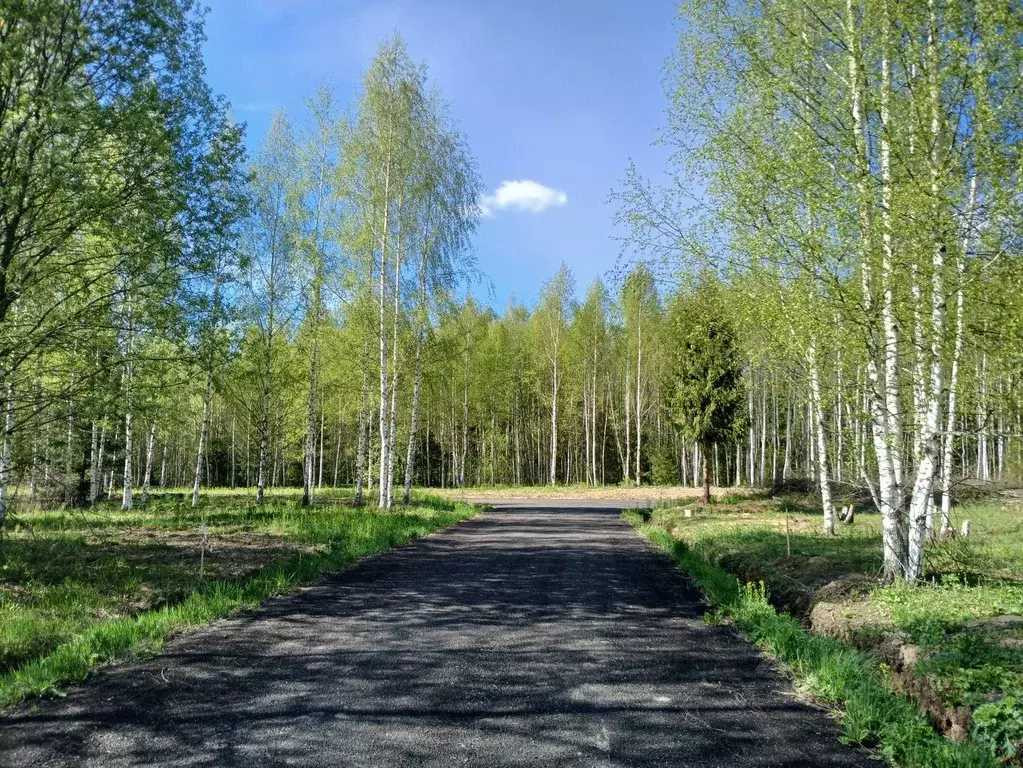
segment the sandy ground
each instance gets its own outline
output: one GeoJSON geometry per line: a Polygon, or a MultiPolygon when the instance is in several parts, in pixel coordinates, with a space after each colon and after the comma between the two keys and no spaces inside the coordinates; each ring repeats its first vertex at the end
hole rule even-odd
{"type": "MultiPolygon", "coordinates": [[[[683,486],[646,486],[636,487],[614,486],[592,487],[573,485],[569,486],[523,486],[475,487],[456,489],[427,489],[428,493],[456,500],[489,502],[507,500],[583,499],[590,500],[656,501],[689,500],[699,498],[702,489],[683,486]]],[[[752,493],[747,489],[711,487],[712,495],[752,493]]]]}

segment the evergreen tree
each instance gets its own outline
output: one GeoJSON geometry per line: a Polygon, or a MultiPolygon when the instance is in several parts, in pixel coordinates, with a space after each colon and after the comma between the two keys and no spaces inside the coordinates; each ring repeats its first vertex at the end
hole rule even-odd
{"type": "Polygon", "coordinates": [[[714,278],[704,273],[692,295],[678,294],[670,305],[668,323],[668,345],[673,357],[671,388],[674,419],[688,437],[698,445],[701,453],[702,503],[710,503],[710,457],[715,445],[728,442],[741,425],[745,391],[743,384],[742,359],[731,322],[723,310],[720,289],[714,278]]]}

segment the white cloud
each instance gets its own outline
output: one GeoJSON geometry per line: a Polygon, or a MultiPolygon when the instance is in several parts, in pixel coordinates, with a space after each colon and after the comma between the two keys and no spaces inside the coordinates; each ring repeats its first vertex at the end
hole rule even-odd
{"type": "Polygon", "coordinates": [[[552,207],[564,206],[567,202],[567,194],[563,191],[551,188],[532,180],[525,179],[512,181],[503,181],[493,193],[482,197],[478,203],[482,215],[489,217],[499,210],[516,210],[534,213],[540,213],[552,207]]]}

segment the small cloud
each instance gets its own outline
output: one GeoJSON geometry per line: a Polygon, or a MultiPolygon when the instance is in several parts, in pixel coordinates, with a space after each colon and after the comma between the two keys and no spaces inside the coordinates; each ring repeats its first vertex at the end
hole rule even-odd
{"type": "Polygon", "coordinates": [[[552,207],[564,206],[567,202],[566,192],[551,188],[532,180],[503,181],[492,194],[482,196],[478,204],[481,215],[489,217],[499,210],[517,210],[532,213],[540,213],[552,207]]]}

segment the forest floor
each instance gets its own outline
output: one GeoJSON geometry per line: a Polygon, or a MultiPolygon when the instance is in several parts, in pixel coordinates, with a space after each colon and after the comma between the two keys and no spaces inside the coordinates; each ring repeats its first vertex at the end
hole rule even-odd
{"type": "Polygon", "coordinates": [[[811,633],[835,639],[870,656],[879,677],[897,692],[912,698],[939,731],[954,740],[980,742],[1008,761],[1018,761],[1023,746],[1023,502],[1010,498],[979,500],[955,509],[956,520],[971,520],[971,534],[937,541],[928,546],[926,583],[919,587],[880,584],[881,556],[880,518],[875,514],[857,514],[853,525],[840,525],[835,536],[823,535],[819,501],[803,496],[747,498],[703,506],[670,504],[655,509],[644,527],[665,533],[699,558],[737,576],[742,583],[764,584],[772,606],[797,618],[811,633]]]}
{"type": "Polygon", "coordinates": [[[97,664],[126,657],[147,655],[160,648],[168,635],[209,621],[307,581],[322,572],[339,569],[359,558],[476,514],[479,508],[438,498],[417,499],[415,505],[390,513],[351,508],[351,494],[341,489],[323,493],[313,510],[298,507],[299,493],[293,490],[272,495],[263,507],[256,507],[252,494],[219,492],[203,495],[197,508],[190,507],[190,494],[173,492],[154,493],[145,508],[122,512],[117,502],[103,502],[88,510],[32,510],[15,514],[0,539],[0,709],[33,694],[53,692],[64,682],[83,678],[97,664]]]}

